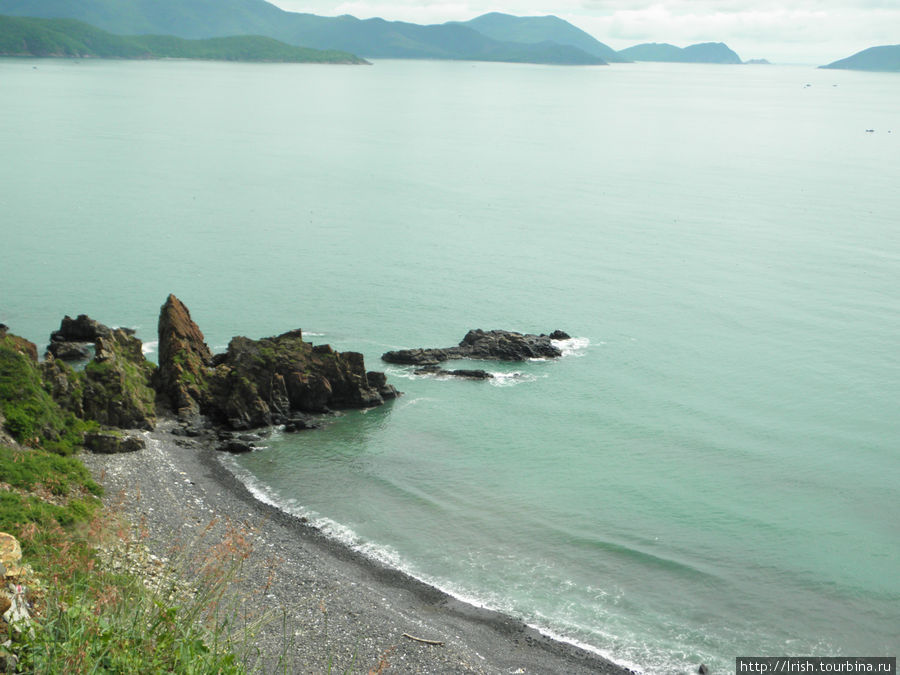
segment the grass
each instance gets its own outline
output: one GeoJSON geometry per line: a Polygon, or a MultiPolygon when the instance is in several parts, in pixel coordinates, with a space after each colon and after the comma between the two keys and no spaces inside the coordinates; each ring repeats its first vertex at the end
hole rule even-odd
{"type": "Polygon", "coordinates": [[[249,537],[239,528],[228,527],[217,544],[185,548],[202,551],[202,556],[185,556],[176,567],[148,585],[139,570],[122,572],[102,561],[97,550],[141,550],[144,546],[112,511],[102,508],[98,496],[101,490],[77,458],[61,457],[43,450],[0,446],[0,530],[16,535],[23,548],[23,561],[34,567],[34,575],[25,580],[35,619],[28,631],[5,626],[0,641],[13,640],[9,650],[18,660],[17,671],[40,673],[243,673],[259,622],[245,620],[229,590],[251,550],[249,537]],[[187,576],[188,584],[178,581],[187,576]]]}
{"type": "Polygon", "coordinates": [[[44,388],[37,364],[19,349],[18,344],[11,336],[5,336],[0,341],[0,413],[5,419],[4,427],[19,443],[32,446],[41,445],[46,449],[62,455],[72,454],[81,442],[82,435],[89,425],[75,417],[73,413],[64,411],[54,402],[51,396],[44,388]]]}

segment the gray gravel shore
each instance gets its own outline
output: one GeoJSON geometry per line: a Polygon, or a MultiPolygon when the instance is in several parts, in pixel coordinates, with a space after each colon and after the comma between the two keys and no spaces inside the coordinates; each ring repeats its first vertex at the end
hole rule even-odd
{"type": "Polygon", "coordinates": [[[106,489],[106,502],[119,505],[131,522],[144,531],[150,551],[158,556],[171,556],[171,545],[205,548],[226,536],[228,527],[247,539],[253,550],[234,582],[242,613],[271,612],[272,618],[253,641],[257,667],[264,672],[333,673],[600,673],[621,674],[630,672],[593,654],[550,639],[510,617],[463,603],[405,574],[375,562],[331,540],[309,525],[255,499],[219,462],[213,450],[200,442],[173,435],[174,422],[164,420],[147,437],[147,449],[120,455],[83,455],[84,462],[106,489]],[[406,636],[443,643],[429,644],[406,636]]]}

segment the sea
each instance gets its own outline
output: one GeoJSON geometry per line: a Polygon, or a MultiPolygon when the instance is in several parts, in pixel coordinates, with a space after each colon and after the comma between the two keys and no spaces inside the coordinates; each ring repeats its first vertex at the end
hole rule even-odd
{"type": "Polygon", "coordinates": [[[222,351],[234,334],[257,338],[301,328],[309,341],[364,353],[368,369],[384,370],[404,396],[379,408],[334,415],[321,429],[293,435],[275,429],[261,450],[225,461],[259,498],[309,518],[337,540],[476,605],[493,608],[643,673],[733,672],[736,656],[893,656],[900,640],[900,76],[791,66],[652,64],[577,67],[434,61],[377,61],[367,67],[208,62],[2,59],[0,63],[0,322],[43,347],[65,313],[134,328],[154,359],[158,310],[170,292],[185,302],[214,350],[222,351]],[[472,328],[569,333],[560,359],[516,363],[462,362],[495,374],[488,382],[437,378],[379,361],[387,349],[454,346],[472,328]]]}

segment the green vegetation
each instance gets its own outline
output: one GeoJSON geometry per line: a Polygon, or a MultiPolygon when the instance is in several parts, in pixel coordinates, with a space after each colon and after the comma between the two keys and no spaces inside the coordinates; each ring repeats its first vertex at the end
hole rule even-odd
{"type": "Polygon", "coordinates": [[[900,72],[900,45],[886,45],[868,48],[851,56],[820,67],[826,69],[839,69],[873,71],[894,72],[900,72]]]}
{"type": "MultiPolygon", "coordinates": [[[[149,390],[146,385],[153,368],[140,354],[140,343],[118,331],[97,343],[104,360],[91,362],[82,374],[55,360],[38,365],[35,345],[0,331],[0,440],[0,472],[0,530],[16,537],[22,547],[22,563],[0,569],[0,580],[6,575],[27,592],[30,614],[27,625],[0,623],[0,661],[17,672],[54,673],[242,673],[260,622],[244,618],[230,592],[231,584],[250,551],[248,539],[239,532],[226,531],[220,542],[196,547],[202,556],[183,560],[183,567],[150,577],[127,557],[144,549],[118,517],[101,506],[101,490],[83,464],[71,454],[80,446],[83,430],[97,428],[97,424],[77,419],[73,411],[60,408],[51,391],[76,409],[95,395],[98,381],[112,387],[107,393],[121,396],[128,388],[149,390]],[[108,551],[125,558],[129,565],[110,564],[108,551]],[[5,432],[30,447],[14,446],[5,432]]],[[[0,601],[11,602],[9,592],[0,589],[0,601]]]]}
{"type": "Polygon", "coordinates": [[[46,449],[62,455],[71,455],[80,444],[83,432],[92,426],[76,417],[72,412],[62,410],[45,389],[37,363],[21,350],[21,342],[12,336],[4,335],[0,340],[0,414],[5,418],[4,427],[19,443],[30,446],[41,445],[46,449]]]}
{"type": "Polygon", "coordinates": [[[217,546],[203,546],[204,558],[183,561],[185,570],[176,570],[147,586],[138,568],[125,573],[113,572],[98,553],[98,549],[117,552],[118,557],[143,549],[118,518],[100,507],[100,490],[78,459],[58,456],[40,449],[14,448],[0,445],[0,530],[14,535],[22,545],[23,561],[33,568],[16,579],[27,587],[35,619],[28,630],[0,629],[0,641],[13,640],[8,650],[18,658],[17,672],[54,673],[113,673],[244,673],[237,657],[242,649],[248,649],[258,621],[232,626],[236,612],[225,592],[249,553],[245,538],[229,532],[217,546]],[[191,570],[191,588],[179,588],[179,573],[191,570]]]}
{"type": "Polygon", "coordinates": [[[97,57],[134,59],[173,58],[244,61],[323,63],[361,63],[365,62],[350,54],[336,51],[323,51],[289,45],[271,38],[258,36],[236,36],[202,40],[191,40],[165,35],[122,36],[109,33],[77,20],[28,18],[0,16],[0,54],[11,56],[97,57]]]}
{"type": "Polygon", "coordinates": [[[701,43],[682,48],[667,43],[644,43],[618,51],[621,56],[634,61],[698,63],[742,64],[740,57],[723,43],[701,43]]]}

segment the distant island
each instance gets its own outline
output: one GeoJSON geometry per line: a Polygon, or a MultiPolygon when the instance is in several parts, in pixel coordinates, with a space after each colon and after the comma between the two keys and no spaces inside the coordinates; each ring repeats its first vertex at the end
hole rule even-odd
{"type": "Polygon", "coordinates": [[[820,67],[824,69],[838,69],[893,72],[900,72],[900,45],[888,45],[868,48],[848,57],[820,67]]]}
{"type": "Polygon", "coordinates": [[[289,45],[269,37],[257,36],[238,36],[193,40],[166,35],[121,36],[110,33],[80,21],[69,19],[47,19],[0,16],[0,56],[62,57],[90,57],[136,59],[173,58],[236,61],[348,64],[366,64],[366,61],[349,53],[332,50],[325,51],[289,45]]]}
{"type": "Polygon", "coordinates": [[[749,59],[743,62],[748,65],[771,65],[771,62],[763,58],[757,59],[749,59]]]}
{"type": "Polygon", "coordinates": [[[665,43],[646,43],[633,46],[619,51],[619,55],[629,60],[636,61],[691,63],[739,64],[743,63],[738,55],[723,43],[715,43],[709,42],[696,44],[683,48],[665,43]]]}

